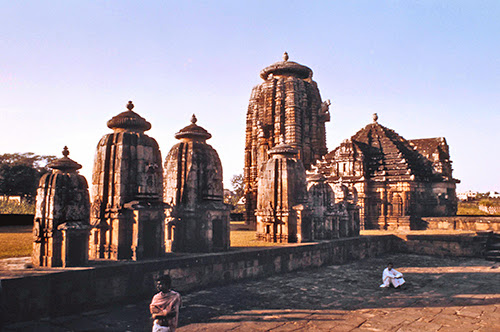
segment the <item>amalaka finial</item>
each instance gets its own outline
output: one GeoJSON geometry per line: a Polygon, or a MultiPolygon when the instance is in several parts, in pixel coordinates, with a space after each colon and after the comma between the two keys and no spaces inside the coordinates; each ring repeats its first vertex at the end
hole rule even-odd
{"type": "Polygon", "coordinates": [[[289,57],[288,53],[286,52],[284,52],[283,57],[283,61],[288,61],[289,57]]]}
{"type": "Polygon", "coordinates": [[[70,154],[67,146],[64,146],[63,150],[62,152],[63,156],[67,158],[69,154],[70,154]]]}
{"type": "Polygon", "coordinates": [[[133,105],[132,101],[129,101],[126,107],[127,107],[128,111],[129,109],[131,112],[134,107],[134,103],[133,105]]]}
{"type": "Polygon", "coordinates": [[[378,117],[377,113],[374,113],[372,117],[373,117],[373,122],[376,123],[377,123],[378,117]]]}
{"type": "Polygon", "coordinates": [[[194,124],[196,124],[197,120],[196,116],[194,115],[196,114],[193,114],[191,119],[191,123],[194,124]]]}

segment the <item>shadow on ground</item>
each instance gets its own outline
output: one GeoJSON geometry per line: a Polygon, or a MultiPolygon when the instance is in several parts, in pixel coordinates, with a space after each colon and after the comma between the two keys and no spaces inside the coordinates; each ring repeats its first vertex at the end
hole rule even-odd
{"type": "Polygon", "coordinates": [[[496,304],[500,303],[500,269],[497,264],[483,260],[463,258],[438,258],[426,256],[396,254],[367,259],[350,264],[329,266],[311,270],[302,271],[208,289],[185,295],[180,325],[205,322],[216,316],[223,316],[237,312],[239,320],[256,319],[255,314],[250,313],[246,315],[238,312],[255,310],[268,311],[277,316],[286,315],[278,319],[295,319],[292,314],[314,314],[321,318],[321,312],[314,313],[314,311],[349,310],[382,308],[469,306],[496,304]],[[406,289],[400,290],[380,288],[382,270],[389,261],[394,262],[396,269],[403,273],[407,282],[406,289]]]}
{"type": "MultiPolygon", "coordinates": [[[[349,331],[362,325],[362,329],[375,328],[390,331],[411,326],[411,330],[437,330],[449,326],[451,331],[458,324],[463,327],[470,323],[471,330],[479,326],[486,326],[500,314],[500,268],[498,264],[480,259],[462,258],[440,258],[415,255],[396,254],[367,259],[344,265],[335,265],[279,275],[263,279],[250,280],[184,294],[179,323],[181,331],[264,331],[274,329],[291,331],[328,330],[349,331]],[[396,269],[404,273],[408,288],[402,290],[380,288],[382,271],[390,260],[396,269]]],[[[16,324],[6,327],[6,331],[150,331],[152,322],[148,312],[149,299],[128,305],[117,305],[101,310],[42,321],[16,324]]]]}

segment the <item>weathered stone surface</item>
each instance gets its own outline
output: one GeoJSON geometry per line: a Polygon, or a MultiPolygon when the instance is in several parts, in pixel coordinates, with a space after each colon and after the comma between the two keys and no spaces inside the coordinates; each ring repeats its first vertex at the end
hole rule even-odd
{"type": "Polygon", "coordinates": [[[327,153],[325,133],[325,122],[330,121],[330,114],[328,110],[329,100],[322,103],[317,84],[312,79],[312,69],[288,60],[288,56],[285,52],[284,61],[278,62],[262,70],[260,77],[265,81],[253,88],[248,108],[246,125],[245,158],[244,176],[246,205],[246,222],[254,226],[256,220],[255,213],[257,205],[257,182],[262,167],[269,158],[267,152],[280,143],[281,138],[298,151],[298,159],[302,160],[305,168],[309,169],[312,163],[319,159],[327,153]]]}
{"type": "Polygon", "coordinates": [[[89,222],[90,208],[88,187],[86,179],[76,171],[82,166],[68,158],[69,152],[66,146],[63,152],[64,157],[56,160],[48,165],[53,171],[49,173],[44,174],[40,180],[36,200],[36,208],[33,231],[34,239],[32,255],[32,261],[35,266],[58,267],[85,266],[88,260],[88,236],[90,227],[89,222]]]}
{"type": "Polygon", "coordinates": [[[205,141],[212,136],[203,128],[196,125],[197,119],[193,114],[192,123],[178,132],[175,137],[181,141],[172,148],[165,160],[164,191],[164,201],[172,207],[167,211],[165,230],[165,243],[167,251],[182,252],[206,252],[228,250],[230,245],[229,208],[223,201],[223,181],[222,166],[217,152],[205,141]]]}
{"type": "Polygon", "coordinates": [[[163,175],[161,155],[157,142],[152,138],[143,133],[151,128],[151,124],[131,110],[135,107],[130,101],[127,106],[128,110],[114,117],[108,121],[108,127],[113,129],[113,133],[105,135],[98,143],[93,171],[92,206],[91,222],[94,227],[91,234],[90,249],[92,258],[119,259],[139,259],[157,257],[164,253],[163,240],[163,227],[164,217],[162,213],[164,208],[161,200],[163,189],[163,175]]]}
{"type": "Polygon", "coordinates": [[[444,138],[421,139],[408,141],[392,130],[379,124],[375,113],[374,121],[326,155],[324,160],[318,161],[312,168],[312,174],[323,174],[331,185],[344,185],[347,189],[345,195],[352,197],[352,201],[357,201],[360,208],[361,227],[365,229],[400,229],[407,230],[422,226],[412,221],[424,216],[444,216],[456,214],[457,202],[455,188],[458,180],[453,179],[448,146],[444,138]]]}

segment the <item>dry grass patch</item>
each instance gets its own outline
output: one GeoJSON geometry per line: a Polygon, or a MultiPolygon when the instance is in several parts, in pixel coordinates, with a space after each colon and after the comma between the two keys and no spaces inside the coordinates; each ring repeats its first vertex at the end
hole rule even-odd
{"type": "Polygon", "coordinates": [[[286,243],[275,243],[260,241],[256,240],[256,231],[240,230],[232,230],[230,234],[231,247],[260,247],[281,246],[290,245],[286,243]]]}
{"type": "Polygon", "coordinates": [[[31,255],[32,247],[32,226],[0,226],[0,258],[23,257],[31,255]]]}
{"type": "MultiPolygon", "coordinates": [[[[3,258],[20,257],[31,256],[32,246],[32,226],[0,226],[0,259],[3,258]]],[[[231,231],[231,247],[266,247],[285,246],[290,244],[282,243],[272,243],[256,240],[255,235],[255,231],[241,230],[236,231],[231,231]]]]}

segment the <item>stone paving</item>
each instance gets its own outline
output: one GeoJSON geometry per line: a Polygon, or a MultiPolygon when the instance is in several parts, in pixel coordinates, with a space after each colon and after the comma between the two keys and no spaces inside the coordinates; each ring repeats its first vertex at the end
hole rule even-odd
{"type": "MultiPolygon", "coordinates": [[[[179,332],[204,331],[454,331],[500,331],[500,264],[479,259],[463,258],[440,258],[416,255],[394,254],[358,261],[350,264],[329,266],[211,288],[183,295],[179,332]],[[396,269],[403,273],[407,282],[407,289],[401,290],[379,288],[381,273],[388,261],[393,261],[396,269]]],[[[148,311],[149,299],[135,304],[113,306],[102,310],[32,322],[13,324],[5,327],[5,331],[150,331],[151,322],[148,311]]]]}

